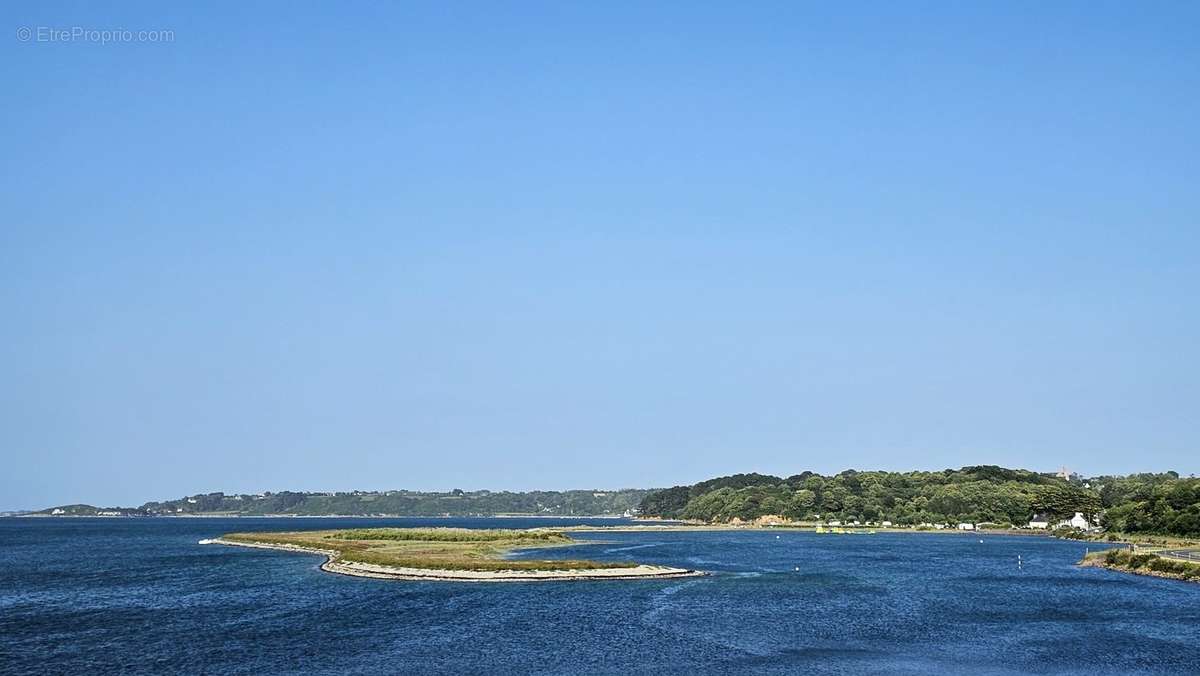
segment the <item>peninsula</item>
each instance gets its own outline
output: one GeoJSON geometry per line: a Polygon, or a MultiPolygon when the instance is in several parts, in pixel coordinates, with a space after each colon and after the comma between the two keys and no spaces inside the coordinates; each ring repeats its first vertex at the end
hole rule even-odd
{"type": "Polygon", "coordinates": [[[542,529],[515,530],[443,528],[372,528],[322,531],[232,533],[215,539],[201,540],[200,544],[219,544],[317,554],[328,557],[321,568],[328,572],[361,577],[408,580],[458,581],[533,581],[603,579],[652,579],[696,576],[705,574],[696,570],[622,562],[601,562],[582,560],[533,560],[505,558],[511,552],[521,549],[565,546],[577,542],[561,531],[542,529]]]}
{"type": "Polygon", "coordinates": [[[1097,567],[1137,574],[1195,582],[1200,582],[1200,554],[1192,550],[1184,549],[1168,549],[1140,552],[1122,549],[1109,549],[1105,551],[1088,553],[1078,564],[1084,567],[1097,567]]]}

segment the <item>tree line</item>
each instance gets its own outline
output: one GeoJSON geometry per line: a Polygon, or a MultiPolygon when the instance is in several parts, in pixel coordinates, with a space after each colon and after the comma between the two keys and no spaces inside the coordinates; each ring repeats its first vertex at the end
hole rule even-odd
{"type": "Polygon", "coordinates": [[[649,491],[640,489],[544,491],[517,492],[465,491],[456,489],[448,492],[427,492],[407,491],[318,493],[285,491],[255,495],[217,492],[190,496],[173,500],[148,502],[138,507],[97,508],[89,505],[74,505],[45,509],[41,513],[50,514],[57,510],[68,515],[90,515],[109,510],[129,515],[147,515],[224,514],[250,516],[279,514],[305,516],[343,515],[430,516],[448,515],[459,516],[510,514],[532,514],[550,516],[618,515],[635,508],[649,491]]]}
{"type": "Polygon", "coordinates": [[[958,470],[898,472],[848,470],[832,476],[806,472],[784,478],[760,474],[740,474],[712,479],[689,486],[677,486],[648,494],[639,505],[642,516],[720,522],[774,515],[796,520],[887,521],[903,525],[954,523],[958,522],[991,523],[1001,526],[1026,524],[1034,514],[1044,514],[1053,520],[1069,518],[1079,512],[1114,531],[1187,535],[1200,534],[1200,479],[1182,479],[1175,472],[1068,480],[1056,476],[994,466],[970,466],[958,470]]]}

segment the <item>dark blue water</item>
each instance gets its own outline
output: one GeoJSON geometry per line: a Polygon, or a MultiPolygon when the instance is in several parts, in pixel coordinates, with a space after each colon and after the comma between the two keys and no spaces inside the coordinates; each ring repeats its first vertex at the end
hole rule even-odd
{"type": "Polygon", "coordinates": [[[579,522],[508,519],[163,519],[0,519],[0,673],[376,673],[935,674],[1200,674],[1200,585],[1075,567],[1085,545],[1043,538],[933,534],[826,535],[763,531],[582,535],[593,542],[536,556],[627,559],[710,570],[713,576],[678,580],[480,584],[379,581],[323,573],[315,556],[195,544],[198,539],[236,530],[291,530],[373,525],[531,526],[579,522]]]}

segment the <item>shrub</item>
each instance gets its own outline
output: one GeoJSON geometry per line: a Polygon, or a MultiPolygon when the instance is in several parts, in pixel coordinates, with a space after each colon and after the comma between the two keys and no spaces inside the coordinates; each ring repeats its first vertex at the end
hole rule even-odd
{"type": "Polygon", "coordinates": [[[445,528],[410,529],[388,528],[356,529],[342,531],[326,536],[331,539],[369,541],[413,541],[436,542],[486,542],[519,540],[524,541],[553,541],[563,539],[562,533],[549,531],[495,530],[477,530],[445,528]]]}

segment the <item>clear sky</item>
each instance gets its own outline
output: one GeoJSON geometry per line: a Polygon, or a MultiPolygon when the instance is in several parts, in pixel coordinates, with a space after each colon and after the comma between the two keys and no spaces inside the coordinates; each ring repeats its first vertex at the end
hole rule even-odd
{"type": "Polygon", "coordinates": [[[0,510],[65,503],[126,504],[212,491],[664,486],[730,473],[942,468],[984,463],[1098,473],[1200,468],[1200,3],[1081,2],[637,3],[293,3],[3,3],[0,173],[0,510]],[[173,31],[172,41],[51,40],[43,29],[173,31]]]}

